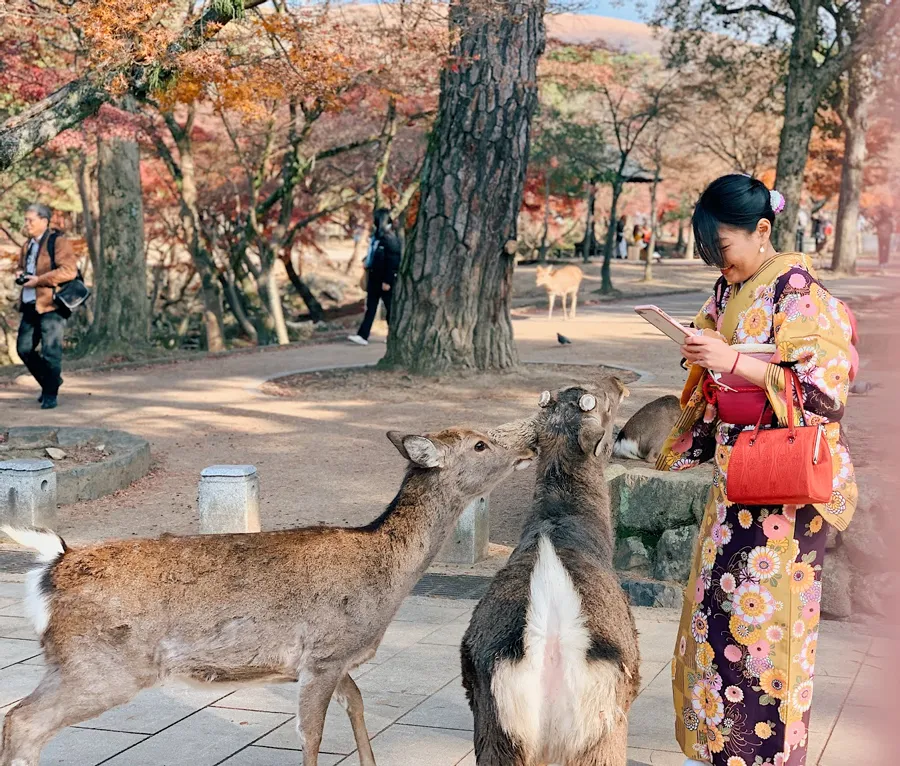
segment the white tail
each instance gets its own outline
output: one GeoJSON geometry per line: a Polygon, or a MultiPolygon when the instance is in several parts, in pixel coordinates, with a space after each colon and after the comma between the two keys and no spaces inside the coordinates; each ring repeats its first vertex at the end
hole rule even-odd
{"type": "Polygon", "coordinates": [[[38,558],[41,563],[49,564],[53,562],[66,552],[66,544],[61,537],[50,530],[33,528],[15,528],[4,524],[2,531],[20,545],[38,551],[38,558]]]}

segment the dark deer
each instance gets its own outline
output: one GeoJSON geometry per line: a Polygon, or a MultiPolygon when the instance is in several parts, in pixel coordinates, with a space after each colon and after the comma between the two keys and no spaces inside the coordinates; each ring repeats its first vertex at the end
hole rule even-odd
{"type": "MultiPolygon", "coordinates": [[[[597,386],[577,386],[541,395],[541,410],[532,420],[532,437],[538,449],[538,472],[532,508],[517,547],[475,610],[461,648],[463,682],[475,719],[475,749],[478,766],[626,766],[627,714],[639,686],[639,646],[634,619],[613,567],[614,533],[604,472],[613,422],[626,388],[614,377],[597,386]]],[[[521,422],[494,431],[509,440],[527,441],[527,428],[521,422]]]]}

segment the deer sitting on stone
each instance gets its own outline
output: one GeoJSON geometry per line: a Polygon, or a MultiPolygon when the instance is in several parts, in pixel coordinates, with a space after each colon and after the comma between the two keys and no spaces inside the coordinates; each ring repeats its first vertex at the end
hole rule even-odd
{"type": "Polygon", "coordinates": [[[527,447],[508,448],[486,435],[465,429],[451,429],[430,435],[387,435],[409,464],[398,495],[379,518],[360,528],[313,527],[273,532],[195,536],[108,542],[71,550],[51,531],[4,528],[14,540],[39,551],[41,566],[28,575],[26,605],[42,643],[47,671],[36,689],[8,713],[3,727],[0,766],[38,766],[41,749],[60,729],[98,715],[168,678],[228,684],[300,681],[298,723],[305,766],[316,766],[327,708],[335,690],[348,711],[362,766],[376,766],[364,720],[362,694],[348,673],[373,656],[393,616],[438,552],[467,503],[489,492],[516,468],[526,467],[534,453],[527,447]]]}
{"type": "MultiPolygon", "coordinates": [[[[604,470],[615,414],[627,390],[613,377],[597,386],[577,386],[541,395],[541,411],[529,422],[538,452],[538,473],[531,512],[526,520],[520,542],[476,608],[461,646],[462,678],[475,723],[475,751],[478,766],[626,766],[627,714],[639,688],[639,644],[634,620],[613,566],[614,534],[604,470]]],[[[505,426],[507,443],[528,441],[528,428],[521,423],[505,426]]]]}

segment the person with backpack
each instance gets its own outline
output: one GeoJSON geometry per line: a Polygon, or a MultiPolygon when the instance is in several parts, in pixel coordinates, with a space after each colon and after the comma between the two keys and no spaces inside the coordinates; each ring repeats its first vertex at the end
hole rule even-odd
{"type": "Polygon", "coordinates": [[[390,324],[392,298],[398,274],[402,252],[400,240],[394,229],[394,224],[387,209],[380,208],[375,211],[373,216],[374,230],[368,254],[365,262],[367,299],[365,316],[356,335],[348,336],[348,340],[359,345],[368,345],[368,340],[380,301],[384,303],[386,321],[390,324]]]}
{"type": "Polygon", "coordinates": [[[22,287],[20,310],[22,315],[17,338],[17,352],[29,371],[41,387],[41,394],[38,399],[43,410],[57,407],[59,387],[62,383],[61,370],[66,319],[55,300],[56,288],[78,277],[77,260],[70,242],[60,231],[50,228],[52,212],[45,204],[36,203],[29,206],[25,213],[25,231],[29,238],[22,250],[15,282],[22,287]]]}

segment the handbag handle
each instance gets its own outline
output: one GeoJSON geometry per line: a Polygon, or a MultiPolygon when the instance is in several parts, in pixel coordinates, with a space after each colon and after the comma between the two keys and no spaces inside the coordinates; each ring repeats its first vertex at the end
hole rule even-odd
{"type": "MultiPolygon", "coordinates": [[[[794,400],[795,394],[800,407],[800,413],[801,425],[806,426],[804,409],[805,405],[801,385],[798,376],[793,370],[785,369],[785,395],[787,410],[787,420],[789,432],[789,438],[791,442],[795,436],[796,428],[794,421],[794,400]]],[[[761,428],[766,412],[772,410],[768,402],[762,411],[749,444],[752,446],[761,428]]]]}

